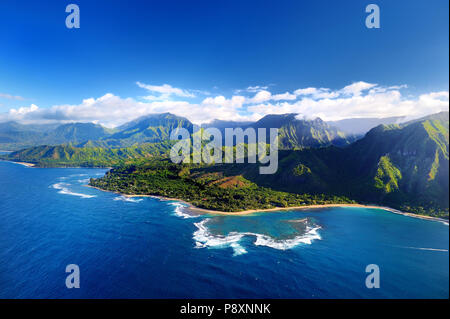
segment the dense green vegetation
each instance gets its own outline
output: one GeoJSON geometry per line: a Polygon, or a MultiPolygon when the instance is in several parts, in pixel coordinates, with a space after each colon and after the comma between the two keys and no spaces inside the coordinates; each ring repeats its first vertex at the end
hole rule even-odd
{"type": "MultiPolygon", "coordinates": [[[[287,205],[298,205],[304,202],[338,200],[350,198],[363,203],[384,205],[410,212],[448,218],[449,204],[449,124],[448,111],[400,125],[381,125],[371,130],[361,139],[345,147],[337,147],[320,137],[328,147],[293,147],[294,140],[310,141],[308,133],[301,137],[301,120],[292,119],[292,115],[280,116],[268,116],[257,122],[259,126],[272,125],[287,128],[299,125],[298,129],[292,129],[289,140],[293,149],[283,149],[278,152],[279,163],[277,173],[270,175],[259,175],[260,163],[220,164],[199,167],[191,166],[176,167],[167,164],[167,155],[173,143],[166,140],[153,143],[136,144],[128,147],[119,147],[121,139],[103,139],[75,145],[41,146],[7,154],[0,157],[9,160],[31,162],[43,167],[55,166],[116,167],[109,176],[110,180],[98,180],[98,187],[129,193],[152,194],[178,197],[188,200],[199,206],[223,210],[238,210],[246,208],[262,208],[287,205]],[[113,141],[120,141],[113,147],[109,146],[113,141]]],[[[124,126],[116,133],[127,140],[126,144],[145,136],[151,139],[162,137],[167,138],[168,132],[164,125],[175,127],[190,126],[183,119],[167,114],[145,117],[124,126]]],[[[320,136],[313,129],[312,136],[320,136]]],[[[245,144],[245,154],[249,146],[245,144]]]]}
{"type": "Polygon", "coordinates": [[[373,129],[363,138],[345,148],[329,147],[290,151],[284,150],[279,152],[279,169],[274,175],[259,175],[259,164],[236,164],[218,165],[208,168],[209,172],[220,171],[228,175],[241,175],[258,185],[283,191],[297,193],[324,194],[344,196],[366,203],[384,205],[411,212],[449,218],[449,153],[448,112],[434,115],[403,125],[380,126],[373,129]]]}
{"type": "Polygon", "coordinates": [[[390,160],[389,156],[386,155],[381,157],[379,162],[378,167],[376,174],[374,178],[375,182],[375,187],[381,190],[386,193],[390,193],[396,190],[398,190],[399,186],[398,187],[399,181],[402,177],[400,170],[393,165],[390,160]]]}
{"type": "Polygon", "coordinates": [[[9,160],[33,163],[40,167],[107,167],[118,166],[126,163],[131,160],[150,158],[154,156],[158,156],[167,153],[172,145],[169,141],[161,143],[151,143],[125,148],[107,148],[86,146],[84,147],[77,147],[70,144],[54,146],[39,146],[7,154],[0,157],[1,158],[9,160]]]}
{"type": "Polygon", "coordinates": [[[346,197],[328,196],[321,194],[312,195],[308,194],[296,194],[272,190],[271,188],[260,187],[240,176],[226,177],[221,173],[211,174],[204,172],[204,168],[192,165],[176,165],[165,159],[154,159],[136,164],[125,165],[113,169],[102,178],[90,180],[90,185],[106,190],[129,194],[140,194],[155,195],[182,199],[189,202],[198,207],[214,210],[227,211],[231,212],[252,209],[260,209],[320,204],[343,203],[356,203],[346,197]]]}

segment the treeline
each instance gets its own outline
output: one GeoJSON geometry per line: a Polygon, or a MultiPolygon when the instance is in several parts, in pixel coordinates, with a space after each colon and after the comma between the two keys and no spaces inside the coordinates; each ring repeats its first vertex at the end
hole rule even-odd
{"type": "Polygon", "coordinates": [[[221,187],[221,183],[210,183],[215,181],[210,179],[206,182],[201,173],[191,174],[190,170],[197,168],[192,165],[176,165],[165,159],[161,160],[152,160],[139,164],[123,165],[108,172],[104,177],[90,180],[90,185],[106,190],[127,194],[144,195],[154,195],[182,199],[198,207],[207,209],[231,212],[254,209],[262,209],[308,205],[313,205],[351,203],[357,203],[345,197],[329,196],[321,194],[296,194],[278,191],[268,188],[258,186],[239,177],[239,181],[245,186],[239,187],[221,187]]]}

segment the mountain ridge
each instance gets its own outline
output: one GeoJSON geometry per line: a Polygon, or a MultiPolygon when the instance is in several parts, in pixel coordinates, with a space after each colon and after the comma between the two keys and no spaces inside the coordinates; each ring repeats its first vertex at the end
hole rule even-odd
{"type": "MultiPolygon", "coordinates": [[[[241,176],[250,182],[259,186],[296,194],[322,194],[328,196],[342,196],[368,203],[378,203],[406,211],[431,214],[448,214],[449,168],[449,119],[448,112],[442,112],[402,124],[380,125],[372,129],[360,139],[344,147],[333,145],[295,149],[281,149],[278,153],[279,162],[277,172],[272,175],[259,175],[259,163],[200,165],[191,167],[191,171],[201,174],[220,172],[225,177],[241,176]]],[[[40,166],[107,166],[141,165],[150,158],[161,156],[166,159],[172,143],[166,140],[163,142],[148,143],[121,148],[111,148],[88,146],[67,145],[35,147],[1,156],[4,159],[36,163],[40,166]]],[[[276,117],[282,127],[286,118],[276,117]]],[[[179,123],[177,118],[173,123],[179,123]]],[[[145,124],[141,129],[146,130],[145,124]]]]}

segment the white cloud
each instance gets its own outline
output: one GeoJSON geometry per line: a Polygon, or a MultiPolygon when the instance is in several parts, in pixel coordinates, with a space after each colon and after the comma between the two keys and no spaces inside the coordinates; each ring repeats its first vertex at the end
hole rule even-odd
{"type": "Polygon", "coordinates": [[[341,94],[338,92],[331,92],[331,90],[327,88],[318,88],[308,87],[310,88],[298,89],[293,92],[297,96],[309,96],[314,99],[335,98],[339,96],[341,94]]]}
{"type": "Polygon", "coordinates": [[[386,90],[383,92],[368,94],[360,94],[349,96],[342,96],[338,98],[330,99],[331,98],[315,99],[308,97],[304,98],[293,103],[286,102],[274,104],[261,104],[249,107],[249,111],[263,115],[273,113],[277,114],[288,113],[298,113],[310,117],[319,117],[325,120],[336,120],[355,117],[378,117],[405,116],[405,115],[417,117],[442,111],[448,110],[449,105],[448,92],[433,92],[421,95],[416,99],[407,99],[402,97],[400,91],[396,90],[386,90]]]}
{"type": "Polygon", "coordinates": [[[0,98],[3,98],[13,100],[24,100],[24,98],[20,96],[15,96],[10,94],[4,93],[0,93],[0,98]]]}
{"type": "Polygon", "coordinates": [[[271,92],[264,90],[260,90],[262,91],[257,92],[253,98],[248,100],[249,103],[259,103],[267,101],[271,99],[272,97],[271,92]]]}
{"type": "Polygon", "coordinates": [[[34,112],[38,110],[40,108],[32,103],[30,107],[21,107],[18,109],[12,109],[10,110],[10,114],[15,115],[20,115],[18,116],[24,115],[28,113],[34,112]]]}
{"type": "Polygon", "coordinates": [[[140,87],[152,92],[160,93],[162,97],[167,98],[173,95],[181,97],[195,97],[195,94],[192,93],[186,90],[181,89],[172,87],[171,85],[165,84],[159,86],[157,85],[153,85],[145,84],[140,82],[136,82],[136,84],[140,87]]]}
{"type": "Polygon", "coordinates": [[[268,86],[260,86],[256,85],[258,86],[250,86],[245,89],[239,89],[234,91],[235,93],[236,94],[240,94],[238,93],[245,92],[256,93],[263,90],[266,90],[270,87],[268,86]]]}
{"type": "Polygon", "coordinates": [[[221,107],[238,108],[242,107],[245,101],[245,97],[241,96],[234,96],[230,99],[227,99],[223,96],[217,96],[213,98],[209,97],[207,98],[202,101],[202,105],[205,106],[216,106],[221,107]]]}
{"type": "MultiPolygon", "coordinates": [[[[447,110],[449,105],[449,91],[431,92],[415,97],[403,96],[401,92],[405,85],[385,87],[364,82],[356,82],[336,91],[325,88],[309,88],[299,89],[291,93],[272,94],[269,90],[260,90],[253,96],[235,95],[228,98],[222,95],[208,97],[197,103],[193,103],[189,101],[155,98],[142,102],[132,98],[122,98],[113,94],[109,93],[97,98],[84,99],[80,104],[72,105],[57,105],[47,108],[41,108],[34,104],[11,110],[7,113],[0,114],[0,122],[13,120],[30,123],[67,122],[91,122],[96,121],[107,126],[116,126],[143,115],[154,113],[170,112],[177,115],[185,117],[197,124],[208,122],[214,119],[243,121],[244,120],[256,120],[268,114],[299,113],[302,117],[311,118],[320,117],[324,120],[336,120],[355,117],[378,117],[405,116],[416,117],[447,110]]],[[[159,93],[179,96],[179,91],[170,86],[161,86],[159,93]]]]}
{"type": "Polygon", "coordinates": [[[276,94],[272,96],[273,100],[277,101],[282,100],[293,100],[297,99],[297,96],[288,92],[280,94],[276,94]]]}
{"type": "Polygon", "coordinates": [[[258,92],[257,92],[253,98],[246,99],[246,103],[249,104],[256,103],[260,103],[271,100],[277,101],[286,100],[293,100],[297,99],[297,95],[287,92],[279,94],[274,94],[274,95],[270,92],[266,90],[262,90],[258,92]]]}
{"type": "Polygon", "coordinates": [[[295,90],[294,93],[295,94],[299,96],[304,95],[311,95],[316,94],[319,90],[317,88],[311,87],[307,87],[309,88],[299,89],[295,90]]]}
{"type": "Polygon", "coordinates": [[[353,83],[352,84],[344,87],[341,91],[343,94],[359,96],[362,92],[377,86],[377,84],[373,84],[361,81],[353,83]]]}

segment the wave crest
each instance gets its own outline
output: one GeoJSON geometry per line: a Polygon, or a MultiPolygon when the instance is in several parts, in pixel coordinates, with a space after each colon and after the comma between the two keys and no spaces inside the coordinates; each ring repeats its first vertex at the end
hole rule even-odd
{"type": "Polygon", "coordinates": [[[120,201],[136,203],[140,202],[144,199],[140,198],[135,198],[123,196],[119,196],[112,199],[115,201],[120,201]]]}
{"type": "Polygon", "coordinates": [[[199,216],[188,214],[183,210],[187,207],[186,206],[180,203],[171,203],[172,206],[175,206],[174,215],[185,219],[190,218],[196,218],[199,216]]]}
{"type": "Polygon", "coordinates": [[[82,198],[92,198],[97,196],[95,195],[91,195],[80,193],[73,192],[67,187],[71,185],[70,184],[64,183],[57,183],[50,186],[53,188],[59,190],[58,193],[63,194],[81,197],[82,198]]]}
{"type": "Polygon", "coordinates": [[[232,247],[235,255],[240,255],[248,252],[239,243],[244,236],[249,236],[256,237],[255,246],[264,246],[280,250],[284,250],[291,249],[301,244],[311,244],[315,240],[320,240],[321,236],[317,231],[322,227],[318,226],[307,226],[305,233],[290,239],[276,239],[267,235],[248,232],[231,232],[227,235],[215,235],[211,233],[205,224],[207,223],[209,219],[205,219],[200,222],[194,224],[197,228],[193,235],[193,239],[195,240],[197,248],[212,247],[220,248],[221,247],[232,247]]]}

